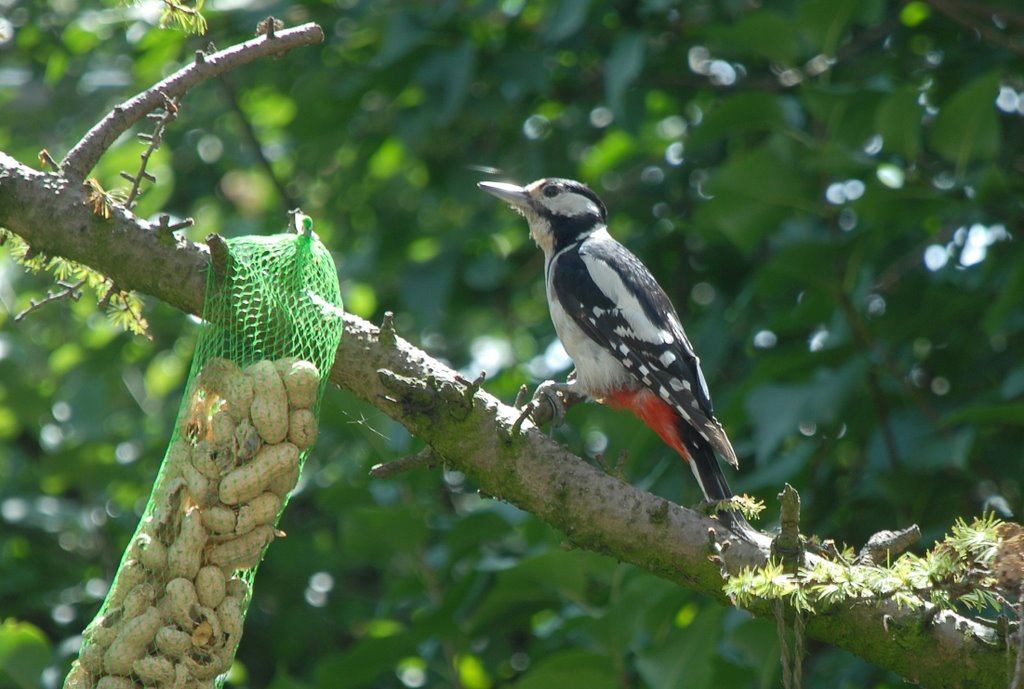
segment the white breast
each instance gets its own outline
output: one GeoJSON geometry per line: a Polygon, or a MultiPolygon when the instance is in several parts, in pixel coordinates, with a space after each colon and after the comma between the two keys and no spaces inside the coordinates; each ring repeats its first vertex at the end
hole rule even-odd
{"type": "Polygon", "coordinates": [[[557,334],[564,348],[576,366],[576,383],[584,392],[599,399],[610,391],[626,387],[638,387],[636,379],[623,367],[618,358],[588,336],[563,309],[554,292],[550,277],[552,271],[548,271],[548,277],[546,287],[550,313],[557,334]]]}

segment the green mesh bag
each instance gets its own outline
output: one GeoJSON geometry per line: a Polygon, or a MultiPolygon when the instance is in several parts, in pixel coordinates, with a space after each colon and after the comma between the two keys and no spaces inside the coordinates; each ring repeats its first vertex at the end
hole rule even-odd
{"type": "Polygon", "coordinates": [[[178,418],[144,515],[124,555],[104,604],[85,632],[79,657],[65,681],[65,689],[124,689],[153,685],[177,689],[220,686],[237,650],[256,570],[269,543],[280,533],[274,529],[316,436],[319,405],[342,333],[342,309],[336,270],[330,254],[312,233],[309,219],[298,215],[305,226],[301,233],[227,240],[226,251],[214,252],[208,277],[202,327],[178,418]]]}

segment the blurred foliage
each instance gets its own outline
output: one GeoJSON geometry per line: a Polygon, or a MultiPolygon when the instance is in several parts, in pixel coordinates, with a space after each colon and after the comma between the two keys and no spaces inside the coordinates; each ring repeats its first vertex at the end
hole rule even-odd
{"type": "MultiPolygon", "coordinates": [[[[519,385],[567,373],[543,301],[540,252],[530,246],[524,222],[474,188],[481,178],[578,177],[600,191],[612,211],[612,232],[648,262],[678,306],[704,362],[720,415],[744,460],[733,486],[768,500],[786,480],[802,493],[805,530],[857,545],[875,530],[917,522],[931,541],[958,517],[1020,510],[1024,419],[1024,249],[1018,242],[1024,166],[1024,15],[1013,0],[921,2],[810,0],[692,2],[307,0],[293,4],[210,1],[204,38],[157,28],[163,6],[11,1],[0,6],[0,149],[28,163],[45,147],[58,159],[114,104],[149,86],[212,41],[222,47],[250,37],[265,15],[323,24],[326,43],[246,67],[191,92],[148,168],[159,180],[139,198],[138,213],[195,217],[189,237],[279,231],[289,205],[302,205],[337,256],[347,308],[371,319],[393,309],[400,333],[472,376],[486,368],[488,389],[510,401],[519,385]]],[[[419,449],[401,427],[344,392],[326,396],[321,439],[260,575],[232,685],[243,687],[651,687],[769,687],[779,681],[775,627],[624,565],[560,546],[560,535],[528,515],[483,497],[457,472],[422,472],[371,483],[368,467],[419,449]]],[[[51,305],[15,325],[12,316],[46,294],[51,283],[0,258],[0,616],[0,687],[56,686],[135,526],[169,435],[196,336],[194,321],[151,299],[145,309],[154,341],[119,333],[88,299],[51,305]]],[[[698,500],[691,476],[651,432],[622,414],[589,405],[575,409],[555,437],[582,454],[631,452],[626,474],[635,484],[686,503],[698,500]]],[[[806,686],[892,687],[901,681],[835,649],[811,646],[806,686]]],[[[118,172],[137,170],[143,145],[128,139],[105,156],[95,174],[105,190],[125,185],[118,172]]]]}

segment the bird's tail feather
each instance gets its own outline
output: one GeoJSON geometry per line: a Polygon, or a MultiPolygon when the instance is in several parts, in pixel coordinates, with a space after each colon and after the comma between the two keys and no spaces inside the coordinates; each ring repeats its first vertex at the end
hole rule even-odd
{"type": "MultiPolygon", "coordinates": [[[[710,502],[717,502],[730,499],[735,496],[729,486],[718,458],[709,442],[705,440],[690,428],[683,435],[685,445],[690,459],[689,463],[706,499],[710,502]]],[[[754,543],[764,537],[736,510],[722,509],[716,515],[719,521],[731,531],[744,540],[754,543]]]]}

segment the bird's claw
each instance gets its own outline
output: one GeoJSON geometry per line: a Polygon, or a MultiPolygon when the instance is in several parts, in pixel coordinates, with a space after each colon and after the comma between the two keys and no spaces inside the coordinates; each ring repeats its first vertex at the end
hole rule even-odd
{"type": "Polygon", "coordinates": [[[541,424],[549,420],[553,427],[561,426],[565,419],[565,405],[561,396],[570,386],[549,380],[540,384],[534,394],[532,402],[534,409],[532,415],[536,423],[541,424]],[[547,403],[547,413],[545,413],[543,403],[547,403]]]}
{"type": "Polygon", "coordinates": [[[530,401],[524,404],[522,402],[525,398],[525,385],[517,399],[516,406],[522,410],[513,427],[514,431],[518,432],[523,422],[529,418],[538,426],[542,425],[550,421],[554,427],[560,426],[564,422],[567,403],[571,405],[583,397],[569,384],[548,380],[539,385],[530,401]]]}

